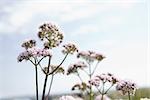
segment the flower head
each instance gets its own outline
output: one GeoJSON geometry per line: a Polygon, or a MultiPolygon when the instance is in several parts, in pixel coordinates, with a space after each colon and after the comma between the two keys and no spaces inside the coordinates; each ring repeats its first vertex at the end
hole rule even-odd
{"type": "Polygon", "coordinates": [[[114,78],[114,75],[110,73],[104,74],[104,73],[100,75],[95,76],[100,80],[100,81],[105,83],[108,82],[114,84],[115,84],[119,81],[118,80],[115,76],[114,78]]]}
{"type": "Polygon", "coordinates": [[[62,53],[67,54],[68,53],[73,54],[74,52],[78,52],[78,50],[75,44],[70,43],[62,46],[65,48],[62,50],[62,53]]]}
{"type": "MultiPolygon", "coordinates": [[[[56,69],[58,66],[56,65],[50,65],[49,69],[48,71],[48,67],[44,67],[43,71],[44,71],[45,74],[50,75],[52,71],[56,69]]],[[[63,67],[59,67],[55,72],[55,74],[60,73],[64,74],[65,70],[64,71],[63,67]]]]}
{"type": "Polygon", "coordinates": [[[38,57],[42,57],[51,56],[51,53],[46,49],[42,49],[33,48],[29,49],[19,54],[18,59],[17,57],[18,61],[19,62],[20,62],[24,60],[29,60],[32,56],[34,58],[38,57]]]}
{"type": "Polygon", "coordinates": [[[27,41],[23,42],[21,46],[25,48],[26,49],[28,49],[36,46],[36,41],[32,39],[28,40],[25,40],[27,41]]]}
{"type": "Polygon", "coordinates": [[[70,65],[67,71],[67,75],[72,74],[70,73],[75,73],[79,70],[77,69],[82,69],[88,66],[83,62],[80,61],[76,63],[70,65]]]}
{"type": "Polygon", "coordinates": [[[89,79],[89,84],[93,85],[94,86],[99,87],[100,83],[100,80],[98,78],[94,78],[90,80],[89,79]]]}
{"type": "Polygon", "coordinates": [[[90,62],[93,62],[95,60],[101,61],[102,60],[105,58],[104,56],[98,53],[91,51],[82,51],[78,53],[77,58],[82,58],[90,62]]]}
{"type": "Polygon", "coordinates": [[[85,91],[85,90],[90,88],[91,87],[84,82],[80,83],[82,84],[76,84],[72,87],[72,91],[73,90],[79,89],[77,90],[85,91]]]}
{"type": "Polygon", "coordinates": [[[59,46],[59,45],[62,41],[63,39],[63,35],[56,26],[57,25],[54,25],[50,23],[48,23],[41,25],[39,28],[38,36],[42,41],[45,40],[46,40],[44,44],[44,47],[50,49],[48,48],[52,49],[51,48],[59,46]]]}
{"type": "Polygon", "coordinates": [[[106,83],[107,82],[112,84],[113,85],[117,83],[118,81],[118,79],[111,74],[110,73],[104,74],[104,73],[100,75],[98,75],[92,79],[90,81],[89,79],[89,84],[90,84],[97,87],[101,84],[99,83],[106,83]]]}
{"type": "Polygon", "coordinates": [[[120,90],[123,95],[129,94],[130,95],[134,95],[134,94],[136,90],[136,84],[129,81],[119,81],[117,84],[116,88],[119,92],[120,90]]]}

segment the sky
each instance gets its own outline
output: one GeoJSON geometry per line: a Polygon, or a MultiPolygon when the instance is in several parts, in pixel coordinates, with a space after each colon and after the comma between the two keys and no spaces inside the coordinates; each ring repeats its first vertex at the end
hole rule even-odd
{"type": "MultiPolygon", "coordinates": [[[[96,71],[96,74],[111,72],[116,76],[122,79],[132,80],[137,83],[138,87],[150,87],[150,70],[149,65],[150,56],[149,49],[150,51],[149,42],[149,15],[148,0],[76,0],[21,0],[0,0],[0,98],[5,97],[19,96],[30,95],[34,95],[35,90],[34,81],[34,67],[28,62],[17,63],[17,57],[23,50],[20,45],[25,39],[32,38],[36,39],[40,45],[37,35],[39,25],[49,22],[54,23],[59,26],[65,37],[63,43],[72,42],[78,45],[79,50],[92,50],[100,53],[106,56],[106,59],[103,60],[96,71]]],[[[59,93],[70,92],[71,86],[79,80],[73,75],[69,76],[57,75],[55,78],[54,83],[52,87],[52,94],[59,93]]],[[[57,50],[53,52],[55,56],[53,62],[58,63],[64,57],[61,53],[61,49],[57,50]]],[[[69,56],[64,64],[66,70],[70,63],[73,63],[75,60],[75,56],[69,56]]],[[[41,92],[43,84],[44,76],[42,72],[40,72],[40,78],[39,76],[40,85],[39,87],[41,92]]]]}

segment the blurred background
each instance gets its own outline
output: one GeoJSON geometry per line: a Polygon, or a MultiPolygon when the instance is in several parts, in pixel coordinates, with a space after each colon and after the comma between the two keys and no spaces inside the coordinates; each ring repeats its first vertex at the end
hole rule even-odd
{"type": "MultiPolygon", "coordinates": [[[[34,95],[35,91],[34,74],[34,68],[29,62],[17,63],[17,57],[23,50],[21,47],[21,43],[26,39],[33,38],[40,42],[37,37],[38,27],[45,22],[49,22],[56,23],[60,28],[64,34],[64,43],[71,42],[75,42],[78,46],[79,50],[93,50],[97,52],[101,53],[107,57],[100,64],[96,72],[97,74],[101,73],[110,72],[116,76],[122,79],[126,79],[131,80],[136,83],[139,88],[145,88],[150,87],[150,56],[149,49],[150,51],[149,42],[149,15],[148,0],[76,0],[78,1],[72,0],[0,0],[0,98],[18,97],[25,96],[30,96],[34,95]]],[[[72,86],[78,79],[73,76],[57,75],[55,78],[54,83],[52,87],[52,94],[70,93],[72,86]]],[[[64,57],[61,53],[61,48],[53,52],[55,56],[53,62],[58,63],[64,57]]],[[[64,64],[65,69],[67,69],[69,64],[75,61],[75,56],[69,56],[64,64]]],[[[39,81],[40,86],[40,91],[42,91],[44,76],[42,72],[39,81]]]]}

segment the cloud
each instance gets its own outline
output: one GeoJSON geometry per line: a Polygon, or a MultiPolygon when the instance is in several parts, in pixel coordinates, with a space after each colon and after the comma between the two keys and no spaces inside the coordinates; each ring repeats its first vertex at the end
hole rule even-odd
{"type": "MultiPolygon", "coordinates": [[[[34,18],[37,18],[36,22],[40,20],[40,16],[44,17],[46,16],[50,18],[51,21],[52,19],[61,23],[65,23],[83,20],[87,19],[88,20],[87,18],[92,18],[92,17],[97,15],[101,12],[107,11],[111,9],[115,3],[110,5],[108,2],[104,3],[97,1],[94,2],[90,0],[86,1],[87,0],[77,1],[65,1],[67,0],[59,1],[52,1],[54,0],[46,1],[38,0],[40,1],[29,0],[31,1],[22,1],[13,3],[13,5],[9,6],[8,7],[8,3],[4,3],[2,7],[0,12],[2,12],[1,15],[1,16],[6,15],[2,18],[0,18],[1,23],[0,24],[0,33],[13,33],[22,28],[28,26],[27,24],[34,23],[34,18]]],[[[129,6],[132,6],[132,4],[128,3],[129,6]]],[[[108,1],[111,2],[110,0],[108,1]]],[[[125,5],[127,4],[122,4],[125,5]]],[[[119,6],[122,7],[124,6],[119,6]]]]}
{"type": "Polygon", "coordinates": [[[86,25],[88,24],[84,25],[81,25],[77,30],[73,30],[73,32],[71,32],[72,36],[76,36],[88,34],[91,34],[99,32],[99,26],[97,26],[92,24],[86,25]]]}

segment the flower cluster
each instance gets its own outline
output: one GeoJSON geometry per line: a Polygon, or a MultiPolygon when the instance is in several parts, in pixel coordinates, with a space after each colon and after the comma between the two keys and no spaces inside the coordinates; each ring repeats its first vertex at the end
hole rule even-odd
{"type": "Polygon", "coordinates": [[[93,85],[94,86],[99,87],[100,83],[100,80],[98,78],[94,78],[90,80],[89,79],[89,84],[93,85]]]}
{"type": "Polygon", "coordinates": [[[94,78],[90,80],[89,81],[90,84],[95,86],[98,87],[102,81],[104,83],[108,82],[112,84],[112,85],[117,83],[118,81],[118,79],[113,76],[113,75],[109,73],[105,74],[104,73],[100,75],[98,75],[94,78]]]}
{"type": "Polygon", "coordinates": [[[27,50],[28,49],[36,46],[36,41],[31,39],[32,40],[28,40],[24,42],[23,42],[21,46],[25,48],[27,50]]]}
{"type": "MultiPolygon", "coordinates": [[[[50,75],[50,74],[53,70],[57,68],[57,66],[55,65],[50,65],[49,69],[48,71],[48,67],[44,67],[44,69],[43,70],[45,74],[50,75]]],[[[64,74],[65,70],[64,71],[63,67],[59,67],[55,72],[55,74],[58,73],[60,73],[64,74]]]]}
{"type": "Polygon", "coordinates": [[[65,48],[62,50],[62,53],[67,54],[69,53],[72,54],[75,52],[78,52],[78,50],[75,44],[70,43],[62,46],[65,48]]]}
{"type": "Polygon", "coordinates": [[[78,62],[70,65],[67,71],[67,75],[72,74],[70,73],[75,73],[79,70],[77,69],[82,69],[88,66],[83,62],[81,61],[78,62]]]}
{"type": "Polygon", "coordinates": [[[93,62],[95,60],[101,61],[102,60],[105,58],[103,55],[92,51],[82,51],[78,53],[77,58],[81,58],[80,57],[90,62],[93,62]]]}
{"type": "Polygon", "coordinates": [[[72,87],[72,91],[73,90],[79,89],[78,90],[84,91],[88,88],[89,88],[91,87],[84,82],[80,83],[82,84],[76,84],[72,87]]]}
{"type": "Polygon", "coordinates": [[[19,54],[18,59],[17,57],[18,61],[19,62],[20,62],[24,60],[29,60],[32,56],[34,58],[38,57],[42,57],[51,56],[51,53],[46,49],[40,49],[33,48],[29,49],[19,54]]]}
{"type": "Polygon", "coordinates": [[[50,48],[56,47],[59,46],[60,42],[61,44],[63,39],[63,34],[60,32],[56,26],[57,25],[54,25],[50,23],[48,23],[41,25],[39,28],[38,36],[43,42],[43,40],[48,40],[46,41],[45,41],[44,46],[44,47],[49,49],[50,48]]]}
{"type": "Polygon", "coordinates": [[[114,84],[115,84],[119,81],[118,80],[115,76],[114,78],[114,75],[110,73],[104,74],[104,73],[100,75],[95,76],[99,79],[99,80],[105,83],[108,82],[114,84]]]}
{"type": "Polygon", "coordinates": [[[117,83],[117,84],[116,88],[119,92],[120,90],[123,95],[129,94],[127,95],[134,95],[136,88],[136,84],[129,81],[121,81],[117,83]]]}

